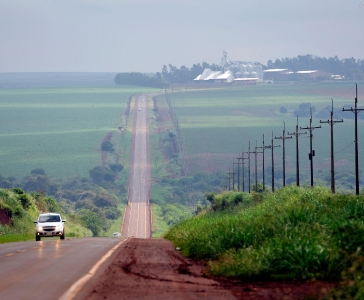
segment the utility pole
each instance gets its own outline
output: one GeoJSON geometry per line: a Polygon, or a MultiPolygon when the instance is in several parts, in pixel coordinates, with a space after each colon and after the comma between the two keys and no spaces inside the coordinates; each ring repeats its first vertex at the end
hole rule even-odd
{"type": "Polygon", "coordinates": [[[272,180],[272,192],[274,192],[274,148],[276,147],[280,147],[280,145],[276,146],[274,146],[274,139],[273,137],[274,135],[272,130],[272,135],[271,144],[272,145],[266,146],[266,148],[270,148],[271,150],[271,154],[272,170],[271,174],[272,180]]]}
{"type": "Polygon", "coordinates": [[[227,181],[225,181],[226,183],[225,187],[224,185],[224,190],[228,190],[228,187],[227,182],[229,177],[227,176],[223,178],[227,181]]]}
{"type": "MultiPolygon", "coordinates": [[[[238,176],[237,182],[238,184],[238,190],[239,192],[240,177],[240,169],[239,171],[240,164],[238,159],[238,163],[233,163],[233,171],[236,175],[235,170],[235,169],[234,165],[238,165],[238,174],[237,172],[238,176]]],[[[234,185],[233,190],[235,190],[235,186],[234,185]]]]}
{"type": "Polygon", "coordinates": [[[356,185],[356,195],[359,195],[359,173],[358,154],[358,135],[357,120],[357,116],[359,112],[364,110],[364,109],[358,109],[357,106],[358,97],[357,88],[357,83],[356,85],[355,83],[356,87],[355,107],[356,108],[344,109],[343,107],[342,111],[352,111],[355,115],[355,165],[356,185]]]}
{"type": "Polygon", "coordinates": [[[250,162],[250,141],[249,141],[248,156],[248,191],[250,194],[250,180],[251,178],[250,177],[251,175],[250,172],[251,174],[250,169],[251,171],[250,167],[251,169],[250,162]]]}
{"type": "Polygon", "coordinates": [[[271,145],[269,145],[265,146],[265,136],[263,133],[263,142],[262,147],[257,147],[262,149],[262,152],[261,152],[263,155],[262,161],[263,171],[263,190],[265,190],[265,149],[267,149],[271,148],[271,145]]]}
{"type": "Polygon", "coordinates": [[[331,135],[331,189],[332,193],[335,193],[335,182],[334,163],[334,142],[333,131],[333,127],[335,123],[343,122],[343,120],[333,120],[333,99],[331,99],[332,101],[332,109],[330,115],[330,120],[328,120],[324,121],[320,120],[320,123],[327,123],[330,125],[331,129],[330,131],[331,135]]]}
{"type": "MultiPolygon", "coordinates": [[[[258,148],[257,145],[257,141],[256,139],[256,144],[255,149],[254,151],[250,151],[250,140],[249,143],[249,158],[250,158],[250,154],[253,153],[255,158],[255,190],[257,193],[257,181],[258,183],[257,176],[257,154],[262,152],[258,152],[257,149],[258,148]]],[[[250,184],[250,167],[249,169],[249,186],[250,184]]],[[[250,166],[250,160],[249,161],[249,168],[250,166]]],[[[250,186],[249,188],[249,193],[250,191],[250,186]]]]}
{"type": "Polygon", "coordinates": [[[289,133],[288,131],[288,135],[294,135],[296,138],[296,185],[298,186],[300,185],[299,170],[299,146],[298,139],[299,135],[303,134],[307,134],[307,132],[301,133],[298,132],[298,115],[297,117],[296,132],[294,133],[289,133]]]}
{"type": "Polygon", "coordinates": [[[292,136],[286,137],[285,134],[285,122],[283,121],[284,124],[283,135],[279,137],[275,137],[275,139],[282,139],[283,143],[283,186],[285,186],[285,140],[288,139],[292,139],[292,136]]]}
{"type": "Polygon", "coordinates": [[[230,181],[231,183],[230,177],[231,179],[230,175],[232,175],[232,180],[233,178],[232,182],[233,180],[233,191],[234,189],[234,173],[235,175],[234,168],[232,172],[231,173],[229,168],[229,174],[228,172],[229,176],[229,192],[231,190],[231,186],[230,181]]]}
{"type": "Polygon", "coordinates": [[[245,185],[244,181],[245,173],[244,175],[245,164],[244,160],[249,158],[245,158],[244,155],[245,152],[242,152],[242,157],[239,157],[236,159],[241,160],[242,160],[242,191],[245,192],[245,185]]]}
{"type": "Polygon", "coordinates": [[[310,132],[310,151],[309,156],[310,164],[311,182],[311,186],[312,188],[314,184],[313,181],[313,158],[315,155],[315,150],[312,149],[312,142],[313,136],[312,132],[314,129],[321,128],[321,125],[316,127],[313,127],[312,124],[312,109],[310,106],[310,126],[308,127],[300,127],[300,130],[305,129],[309,130],[310,132]]]}
{"type": "Polygon", "coordinates": [[[261,147],[257,147],[257,141],[256,139],[256,144],[254,154],[255,152],[255,191],[258,192],[258,179],[257,164],[257,154],[260,153],[264,153],[262,152],[258,152],[257,149],[261,147]]]}

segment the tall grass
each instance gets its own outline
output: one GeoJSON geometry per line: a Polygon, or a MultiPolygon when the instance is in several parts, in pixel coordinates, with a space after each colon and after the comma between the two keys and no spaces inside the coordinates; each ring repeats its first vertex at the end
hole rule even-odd
{"type": "MultiPolygon", "coordinates": [[[[233,209],[211,212],[186,220],[169,230],[165,237],[171,241],[182,250],[183,254],[193,258],[209,260],[209,270],[210,274],[244,278],[275,279],[286,279],[293,278],[304,279],[315,278],[338,279],[348,263],[348,257],[364,248],[364,197],[351,195],[333,195],[326,189],[321,187],[309,188],[300,188],[293,186],[280,189],[275,193],[268,193],[263,196],[263,201],[253,196],[245,198],[233,209]],[[243,204],[247,201],[251,201],[250,205],[243,204]]],[[[228,192],[219,196],[227,199],[238,192],[228,192]]]]}

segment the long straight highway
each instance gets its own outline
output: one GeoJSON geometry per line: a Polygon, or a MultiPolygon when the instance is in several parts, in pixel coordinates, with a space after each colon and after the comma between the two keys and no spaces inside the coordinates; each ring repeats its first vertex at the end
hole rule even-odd
{"type": "Polygon", "coordinates": [[[128,205],[126,209],[123,223],[122,236],[124,237],[151,238],[151,215],[149,202],[150,198],[150,169],[149,146],[149,130],[148,107],[147,97],[144,95],[136,96],[134,108],[133,131],[130,164],[129,182],[128,205]]]}

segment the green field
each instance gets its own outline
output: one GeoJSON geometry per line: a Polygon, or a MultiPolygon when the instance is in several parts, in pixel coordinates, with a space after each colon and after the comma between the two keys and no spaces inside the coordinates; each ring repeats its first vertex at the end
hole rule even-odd
{"type": "MultiPolygon", "coordinates": [[[[301,103],[309,103],[316,108],[316,113],[326,106],[331,106],[331,98],[334,98],[334,108],[341,108],[345,105],[354,106],[355,88],[354,83],[319,83],[315,84],[307,84],[252,86],[231,87],[223,89],[214,89],[208,88],[197,91],[169,93],[183,136],[188,157],[188,168],[191,173],[203,170],[210,171],[227,170],[232,167],[232,162],[237,163],[236,157],[240,151],[248,151],[248,145],[250,140],[252,152],[256,144],[261,147],[263,135],[265,135],[265,145],[271,145],[272,131],[276,137],[282,136],[284,121],[286,125],[286,133],[294,133],[297,120],[293,113],[301,103]],[[278,111],[283,105],[287,110],[287,114],[282,114],[278,111]]],[[[354,173],[354,123],[351,112],[342,113],[345,122],[334,125],[335,159],[338,170],[345,171],[346,177],[354,173]]],[[[314,160],[314,170],[315,176],[327,184],[330,176],[330,126],[326,124],[321,124],[323,128],[314,130],[313,148],[316,153],[314,160]]],[[[310,167],[308,158],[309,148],[309,140],[308,135],[299,138],[301,182],[309,184],[309,177],[310,167]]],[[[295,181],[295,169],[296,153],[295,138],[286,141],[286,179],[290,182],[295,181]]],[[[364,161],[364,121],[360,118],[359,125],[359,151],[360,161],[364,161]]],[[[277,173],[282,172],[282,148],[275,148],[275,166],[277,173]]],[[[298,126],[305,127],[309,126],[309,117],[300,117],[298,126]]],[[[271,150],[266,150],[266,167],[270,165],[271,150]]],[[[320,118],[314,118],[312,126],[320,126],[320,118]]],[[[259,164],[259,177],[262,171],[261,162],[261,155],[258,155],[259,164]]],[[[274,139],[274,145],[282,144],[280,140],[274,139]]],[[[359,95],[363,88],[363,84],[359,84],[359,95]]],[[[364,168],[364,163],[360,163],[360,169],[364,168]]],[[[283,182],[276,180],[277,186],[283,182]]]]}
{"type": "MultiPolygon", "coordinates": [[[[153,89],[129,87],[110,87],[106,88],[53,88],[31,89],[0,89],[0,175],[7,176],[22,177],[30,173],[31,169],[40,168],[45,170],[48,175],[59,177],[78,176],[87,176],[90,169],[100,164],[100,146],[105,135],[112,131],[116,137],[121,131],[118,127],[125,121],[124,113],[127,107],[129,97],[136,94],[153,91],[153,89]]],[[[126,152],[124,145],[121,150],[126,152]]],[[[125,153],[120,153],[122,159],[125,153]]]]}

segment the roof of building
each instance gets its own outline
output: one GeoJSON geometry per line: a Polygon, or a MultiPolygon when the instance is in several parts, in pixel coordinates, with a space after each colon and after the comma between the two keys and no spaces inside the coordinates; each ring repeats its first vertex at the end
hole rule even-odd
{"type": "Polygon", "coordinates": [[[234,82],[235,81],[256,81],[260,78],[235,78],[234,82]]]}
{"type": "Polygon", "coordinates": [[[232,72],[230,71],[226,71],[226,72],[220,75],[213,79],[215,79],[224,80],[229,78],[229,77],[233,76],[232,72]]]}
{"type": "Polygon", "coordinates": [[[204,80],[208,80],[215,79],[223,73],[220,71],[213,71],[210,75],[203,79],[204,80]]]}
{"type": "Polygon", "coordinates": [[[309,74],[314,73],[319,71],[317,70],[307,70],[303,71],[298,71],[295,73],[300,74],[309,74]]]}
{"type": "Polygon", "coordinates": [[[264,70],[263,73],[267,73],[280,72],[286,71],[289,69],[267,69],[269,70],[264,70]]]}

